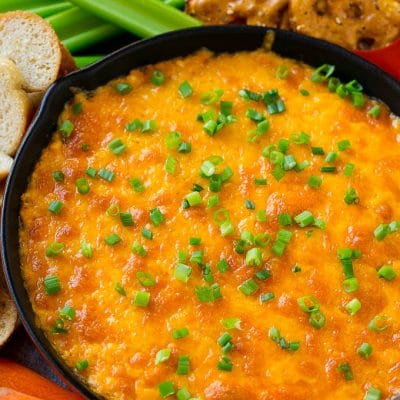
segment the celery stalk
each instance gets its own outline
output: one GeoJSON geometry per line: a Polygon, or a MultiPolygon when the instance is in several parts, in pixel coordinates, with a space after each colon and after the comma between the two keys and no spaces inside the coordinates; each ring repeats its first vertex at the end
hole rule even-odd
{"type": "Polygon", "coordinates": [[[47,20],[52,26],[57,33],[60,39],[69,51],[73,52],[84,49],[104,40],[122,33],[120,28],[104,22],[98,18],[77,7],[72,8],[47,18],[47,20]]]}
{"type": "Polygon", "coordinates": [[[29,10],[41,8],[54,6],[56,5],[68,3],[69,7],[72,4],[67,1],[61,1],[56,2],[53,0],[0,0],[0,13],[4,12],[18,10],[29,10]]]}
{"type": "Polygon", "coordinates": [[[88,56],[75,56],[74,59],[78,68],[82,68],[91,64],[98,61],[104,57],[103,55],[90,55],[88,56]]]}
{"type": "Polygon", "coordinates": [[[72,4],[68,2],[58,2],[50,5],[46,5],[35,7],[31,7],[31,6],[26,10],[37,14],[44,18],[48,17],[55,14],[66,10],[72,8],[72,4]]]}
{"type": "Polygon", "coordinates": [[[126,30],[141,37],[147,37],[178,29],[201,25],[201,22],[193,18],[174,8],[169,6],[158,0],[72,0],[73,3],[93,14],[126,30]]]}

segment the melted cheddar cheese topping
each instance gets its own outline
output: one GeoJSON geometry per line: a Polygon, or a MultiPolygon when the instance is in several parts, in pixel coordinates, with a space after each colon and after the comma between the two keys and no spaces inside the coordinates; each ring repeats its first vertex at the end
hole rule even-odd
{"type": "Polygon", "coordinates": [[[345,98],[328,89],[328,68],[322,68],[316,79],[310,79],[312,68],[263,50],[217,55],[205,51],[135,70],[126,77],[113,81],[91,93],[78,93],[61,114],[59,129],[37,164],[22,200],[20,240],[23,276],[39,324],[63,359],[91,389],[108,399],[154,400],[159,398],[232,400],[335,399],[390,398],[400,393],[400,281],[399,210],[400,192],[400,124],[382,104],[362,96],[356,84],[338,89],[338,81],[329,81],[345,98]]]}

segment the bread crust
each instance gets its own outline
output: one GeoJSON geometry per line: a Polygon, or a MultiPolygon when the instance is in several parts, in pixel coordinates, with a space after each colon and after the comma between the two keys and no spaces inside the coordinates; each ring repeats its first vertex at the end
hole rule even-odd
{"type": "Polygon", "coordinates": [[[6,343],[11,336],[17,324],[18,316],[16,308],[8,293],[6,289],[0,286],[0,348],[6,343]]]}

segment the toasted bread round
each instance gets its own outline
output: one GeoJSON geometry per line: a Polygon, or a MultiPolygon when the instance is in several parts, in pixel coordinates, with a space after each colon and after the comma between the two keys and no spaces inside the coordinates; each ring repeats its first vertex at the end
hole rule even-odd
{"type": "Polygon", "coordinates": [[[396,0],[359,0],[350,2],[345,0],[290,0],[289,15],[291,28],[298,32],[330,41],[351,49],[368,49],[384,47],[400,36],[400,2],[396,0]]]}
{"type": "Polygon", "coordinates": [[[16,308],[7,291],[7,290],[0,286],[0,347],[9,339],[15,328],[17,323],[17,313],[16,308]]]}
{"type": "Polygon", "coordinates": [[[8,154],[0,153],[0,180],[4,179],[9,173],[10,172],[13,161],[13,160],[10,156],[6,155],[8,154]]]}
{"type": "Polygon", "coordinates": [[[48,22],[35,14],[24,11],[16,11],[7,13],[0,14],[0,56],[10,59],[15,62],[23,77],[23,88],[28,91],[44,91],[57,79],[62,61],[62,49],[56,34],[48,22]]]}

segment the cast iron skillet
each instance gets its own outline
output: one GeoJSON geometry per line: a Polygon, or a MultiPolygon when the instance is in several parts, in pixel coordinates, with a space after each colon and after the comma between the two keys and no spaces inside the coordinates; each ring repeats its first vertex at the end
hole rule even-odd
{"type": "MultiPolygon", "coordinates": [[[[71,372],[49,343],[45,335],[35,324],[35,317],[24,286],[20,268],[18,231],[19,227],[19,213],[21,196],[26,189],[29,178],[43,150],[47,145],[55,130],[58,117],[67,101],[74,95],[70,88],[94,89],[119,76],[128,74],[131,69],[155,62],[189,54],[203,47],[216,52],[232,52],[257,49],[262,45],[267,29],[260,27],[234,26],[220,26],[218,27],[203,27],[174,32],[132,44],[112,54],[93,66],[71,74],[55,83],[46,94],[39,111],[25,138],[16,157],[12,172],[8,178],[2,214],[2,236],[3,264],[9,288],[18,308],[20,316],[25,327],[35,344],[61,377],[89,399],[100,399],[71,372]]],[[[286,31],[275,30],[276,35],[273,50],[283,56],[303,61],[316,67],[325,63],[335,64],[337,68],[335,74],[344,80],[356,79],[363,84],[366,93],[384,101],[396,115],[400,115],[400,83],[378,68],[346,50],[326,42],[286,31]]]]}

